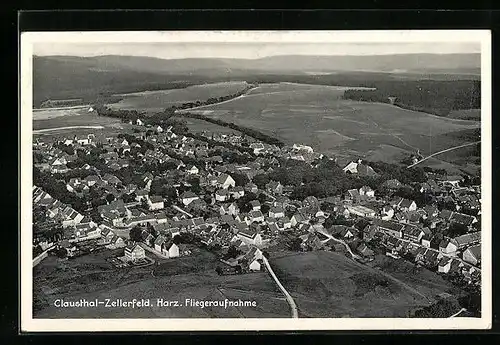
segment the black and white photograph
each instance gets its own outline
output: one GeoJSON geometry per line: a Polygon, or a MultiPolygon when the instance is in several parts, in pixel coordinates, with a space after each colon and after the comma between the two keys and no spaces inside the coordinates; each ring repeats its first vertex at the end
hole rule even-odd
{"type": "Polygon", "coordinates": [[[34,32],[21,34],[21,198],[21,327],[29,331],[214,330],[310,330],[483,329],[491,327],[491,50],[488,30],[412,30],[400,31],[34,32]]]}

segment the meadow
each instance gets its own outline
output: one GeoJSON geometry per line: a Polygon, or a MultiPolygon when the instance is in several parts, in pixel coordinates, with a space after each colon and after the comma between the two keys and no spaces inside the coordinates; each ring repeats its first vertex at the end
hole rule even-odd
{"type": "Polygon", "coordinates": [[[75,107],[67,107],[40,109],[33,110],[33,130],[37,130],[50,129],[62,127],[87,126],[115,127],[121,123],[119,119],[98,116],[93,112],[88,112],[89,106],[77,106],[75,107]]]}
{"type": "Polygon", "coordinates": [[[154,257],[158,265],[146,267],[124,268],[116,268],[106,261],[106,257],[122,255],[124,249],[113,251],[104,251],[65,261],[61,261],[50,255],[33,270],[34,298],[34,318],[194,318],[290,317],[289,307],[283,296],[267,273],[263,272],[241,275],[219,276],[215,271],[215,267],[220,264],[214,255],[201,249],[194,250],[192,256],[165,260],[154,257]],[[103,300],[107,298],[128,300],[137,299],[149,299],[153,305],[148,308],[108,308],[101,306],[94,308],[57,308],[53,306],[54,300],[59,298],[74,301],[84,298],[91,300],[98,299],[103,300]],[[201,308],[196,306],[162,307],[156,305],[156,300],[160,298],[166,300],[178,300],[181,304],[187,299],[210,300],[239,299],[256,301],[257,307],[230,307],[226,309],[218,307],[201,308]]]}
{"type": "Polygon", "coordinates": [[[422,269],[414,269],[414,265],[395,268],[384,261],[376,262],[381,266],[380,270],[356,262],[339,253],[320,251],[274,257],[270,262],[279,279],[297,303],[300,317],[406,317],[414,310],[428,305],[434,301],[437,295],[451,289],[451,285],[432,272],[422,269]]]}
{"type": "Polygon", "coordinates": [[[121,109],[155,112],[163,111],[166,108],[176,105],[180,105],[189,102],[204,101],[210,98],[215,98],[235,93],[244,89],[249,85],[245,81],[239,82],[226,82],[205,84],[195,85],[180,89],[176,89],[140,92],[114,95],[123,99],[116,103],[108,104],[111,109],[121,109]]]}
{"type": "Polygon", "coordinates": [[[468,142],[468,138],[446,135],[450,133],[479,128],[481,122],[447,118],[404,109],[389,104],[361,102],[341,99],[346,87],[285,83],[277,84],[262,84],[248,94],[224,103],[198,107],[187,111],[221,119],[230,122],[257,129],[267,134],[271,134],[290,144],[301,143],[312,145],[317,151],[344,156],[357,156],[369,158],[374,155],[387,161],[398,160],[401,155],[420,149],[421,153],[426,154],[468,142]]]}

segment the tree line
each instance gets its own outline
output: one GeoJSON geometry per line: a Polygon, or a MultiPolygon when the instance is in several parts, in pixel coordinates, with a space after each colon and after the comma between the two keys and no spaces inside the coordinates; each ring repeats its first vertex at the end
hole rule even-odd
{"type": "Polygon", "coordinates": [[[475,109],[479,109],[481,101],[480,92],[480,81],[471,80],[451,81],[437,81],[433,80],[417,81],[379,81],[372,84],[377,90],[346,90],[343,97],[346,99],[368,102],[391,103],[402,108],[417,111],[421,111],[441,116],[447,116],[452,110],[475,109]]]}

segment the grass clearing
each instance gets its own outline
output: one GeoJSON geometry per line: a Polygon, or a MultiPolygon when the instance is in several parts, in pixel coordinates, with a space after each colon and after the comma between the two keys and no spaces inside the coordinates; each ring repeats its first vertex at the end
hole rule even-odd
{"type": "Polygon", "coordinates": [[[433,272],[400,272],[380,271],[368,266],[360,264],[337,253],[321,251],[285,256],[271,259],[271,264],[282,283],[294,298],[298,306],[299,312],[299,317],[407,317],[409,312],[427,305],[434,300],[436,294],[449,290],[450,286],[433,272]]]}

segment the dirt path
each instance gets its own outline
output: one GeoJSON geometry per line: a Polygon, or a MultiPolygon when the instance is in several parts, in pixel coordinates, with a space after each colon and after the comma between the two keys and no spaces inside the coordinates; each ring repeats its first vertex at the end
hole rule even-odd
{"type": "Polygon", "coordinates": [[[457,149],[469,146],[475,145],[479,143],[481,143],[481,141],[475,141],[477,142],[469,143],[453,147],[443,150],[439,151],[428,156],[408,166],[407,168],[410,168],[415,166],[428,159],[443,153],[451,151],[457,149]]]}
{"type": "Polygon", "coordinates": [[[263,256],[262,259],[268,271],[278,286],[285,296],[287,301],[289,304],[291,309],[292,317],[293,318],[298,318],[298,311],[297,306],[293,298],[292,297],[281,283],[275,274],[270,265],[266,257],[263,256]]]}

